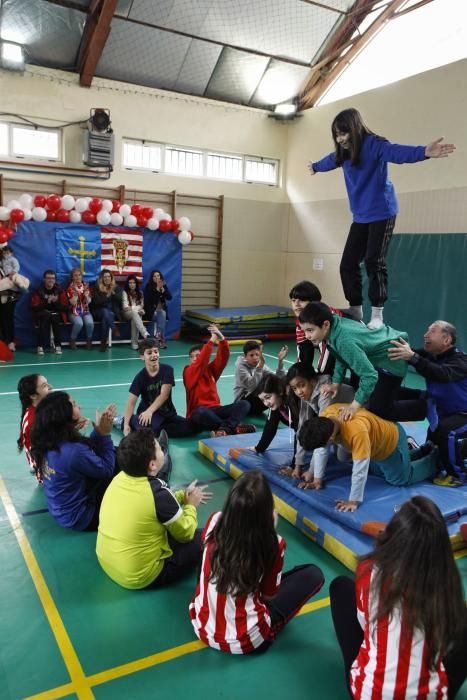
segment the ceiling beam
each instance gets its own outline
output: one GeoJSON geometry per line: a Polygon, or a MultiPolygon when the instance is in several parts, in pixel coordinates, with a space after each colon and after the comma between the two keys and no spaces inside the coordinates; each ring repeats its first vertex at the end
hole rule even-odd
{"type": "Polygon", "coordinates": [[[78,69],[80,76],[80,85],[84,87],[90,87],[93,79],[98,62],[101,56],[111,29],[111,23],[117,4],[117,0],[93,0],[90,6],[86,23],[83,32],[78,58],[78,69]]]}
{"type": "MultiPolygon", "coordinates": [[[[364,33],[354,38],[350,48],[345,54],[331,60],[331,65],[321,66],[316,71],[313,69],[310,77],[298,98],[298,109],[303,110],[313,107],[317,100],[330,86],[354,58],[382,28],[386,22],[397,16],[397,10],[407,2],[407,0],[391,0],[364,33]]],[[[349,35],[353,34],[358,26],[367,15],[371,13],[372,6],[368,4],[368,0],[363,0],[362,5],[363,16],[355,15],[352,9],[352,26],[347,25],[347,19],[332,38],[332,50],[335,54],[340,43],[341,53],[344,47],[340,42],[344,36],[348,42],[349,35]]],[[[325,49],[329,52],[329,46],[325,49]]]]}

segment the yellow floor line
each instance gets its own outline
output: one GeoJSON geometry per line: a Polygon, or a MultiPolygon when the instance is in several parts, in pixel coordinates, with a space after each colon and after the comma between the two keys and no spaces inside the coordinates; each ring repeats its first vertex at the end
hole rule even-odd
{"type": "Polygon", "coordinates": [[[327,597],[304,605],[301,609],[297,615],[298,616],[309,613],[322,608],[330,606],[330,599],[331,598],[327,597]]]}
{"type": "Polygon", "coordinates": [[[28,696],[21,700],[59,700],[75,694],[75,689],[72,683],[71,683],[48,690],[44,691],[34,695],[28,696]]]}
{"type": "Polygon", "coordinates": [[[35,586],[46,615],[69,674],[74,691],[81,700],[89,700],[94,697],[72,644],[56,606],[31,547],[15,508],[2,478],[0,476],[0,497],[24,558],[25,562],[35,586]]]}

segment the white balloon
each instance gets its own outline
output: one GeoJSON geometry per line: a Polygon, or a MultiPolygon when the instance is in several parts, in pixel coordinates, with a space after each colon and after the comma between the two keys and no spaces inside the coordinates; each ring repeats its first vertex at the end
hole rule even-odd
{"type": "Polygon", "coordinates": [[[13,199],[8,202],[6,206],[7,206],[7,208],[11,210],[14,209],[21,209],[21,206],[19,201],[13,199]]]}
{"type": "Polygon", "coordinates": [[[147,228],[154,231],[158,229],[159,225],[159,221],[157,218],[153,217],[147,221],[147,228]]]}
{"type": "Polygon", "coordinates": [[[124,216],[124,218],[130,215],[131,215],[131,208],[129,205],[125,204],[124,204],[120,206],[119,211],[119,212],[123,218],[124,216]]]}
{"type": "Polygon", "coordinates": [[[182,230],[178,235],[178,240],[181,244],[182,245],[188,245],[192,240],[192,236],[191,232],[186,230],[182,230]]]}
{"type": "Polygon", "coordinates": [[[70,211],[75,207],[75,201],[74,197],[68,194],[67,194],[62,197],[61,207],[65,210],[70,211]]]}
{"type": "Polygon", "coordinates": [[[188,231],[191,227],[191,222],[189,218],[187,217],[181,217],[179,220],[180,229],[183,231],[188,231]]]}
{"type": "Polygon", "coordinates": [[[98,213],[96,217],[97,221],[100,225],[105,226],[109,224],[111,220],[111,217],[109,212],[101,209],[98,213]]]}
{"type": "Polygon", "coordinates": [[[46,219],[47,215],[46,209],[42,207],[34,207],[32,211],[32,217],[34,221],[42,222],[46,219]]]}
{"type": "Polygon", "coordinates": [[[93,198],[88,196],[84,198],[86,201],[88,205],[89,205],[89,204],[92,200],[93,198]]]}
{"type": "Polygon", "coordinates": [[[27,209],[31,210],[33,207],[33,200],[32,196],[26,193],[23,193],[20,197],[19,199],[20,205],[23,210],[27,209]]]}
{"type": "Polygon", "coordinates": [[[25,207],[23,210],[24,215],[24,219],[22,220],[26,221],[30,220],[32,217],[32,210],[29,208],[25,207]]]}
{"type": "Polygon", "coordinates": [[[76,200],[75,205],[75,210],[80,213],[85,212],[88,208],[88,202],[86,198],[80,198],[76,200]]]}
{"type": "Polygon", "coordinates": [[[121,226],[123,222],[123,217],[117,212],[115,212],[110,215],[110,221],[113,226],[121,226]]]}
{"type": "Polygon", "coordinates": [[[137,223],[137,219],[134,215],[130,214],[124,218],[124,222],[125,226],[131,227],[135,227],[137,223]]]}
{"type": "Polygon", "coordinates": [[[10,210],[9,208],[4,206],[0,206],[0,221],[5,221],[9,220],[10,216],[10,210]]]}
{"type": "Polygon", "coordinates": [[[172,218],[168,213],[164,212],[163,212],[161,216],[158,216],[160,222],[161,221],[163,220],[170,221],[172,220],[172,218]]]}
{"type": "Polygon", "coordinates": [[[81,219],[81,214],[79,211],[73,210],[71,211],[70,212],[70,222],[73,223],[80,223],[81,219]]]}
{"type": "Polygon", "coordinates": [[[103,199],[102,202],[101,209],[105,211],[110,212],[112,211],[113,205],[112,201],[108,199],[103,199]]]}
{"type": "Polygon", "coordinates": [[[164,211],[162,208],[156,208],[154,211],[154,215],[160,220],[162,216],[163,216],[165,212],[164,211]]]}

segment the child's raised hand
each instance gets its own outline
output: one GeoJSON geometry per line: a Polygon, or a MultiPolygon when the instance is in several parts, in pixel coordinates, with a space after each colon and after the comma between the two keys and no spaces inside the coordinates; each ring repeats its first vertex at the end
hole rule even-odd
{"type": "Polygon", "coordinates": [[[312,175],[316,174],[316,171],[314,171],[312,162],[310,161],[307,165],[307,167],[309,171],[310,175],[312,175]]]}
{"type": "Polygon", "coordinates": [[[454,152],[455,148],[456,148],[454,144],[441,144],[441,141],[443,141],[444,137],[441,137],[436,140],[428,144],[425,149],[425,156],[429,158],[435,158],[446,157],[454,152]]]}
{"type": "Polygon", "coordinates": [[[278,359],[281,364],[286,357],[288,353],[288,346],[284,345],[281,349],[278,354],[278,359]]]}
{"type": "Polygon", "coordinates": [[[96,413],[96,420],[94,424],[94,428],[102,435],[110,435],[113,425],[113,420],[117,413],[117,408],[115,404],[111,404],[101,412],[97,408],[96,413]]]}
{"type": "Polygon", "coordinates": [[[194,480],[187,488],[185,492],[185,503],[196,507],[201,504],[208,502],[212,497],[214,493],[206,491],[208,487],[207,485],[201,486],[197,486],[197,480],[194,480]]]}

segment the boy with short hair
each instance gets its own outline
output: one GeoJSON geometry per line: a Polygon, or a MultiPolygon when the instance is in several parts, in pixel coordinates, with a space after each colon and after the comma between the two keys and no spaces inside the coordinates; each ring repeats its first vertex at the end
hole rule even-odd
{"type": "Polygon", "coordinates": [[[60,324],[67,320],[66,312],[68,311],[69,306],[66,294],[62,287],[57,283],[55,270],[49,269],[44,271],[42,283],[36,291],[32,294],[31,301],[33,316],[35,322],[38,326],[37,355],[44,355],[44,348],[49,344],[50,338],[50,331],[52,330],[54,341],[56,354],[62,354],[60,335],[60,324]]]}
{"type": "Polygon", "coordinates": [[[134,378],[129,390],[129,396],[124,413],[123,431],[126,436],[133,430],[138,430],[149,425],[157,437],[163,428],[170,437],[185,437],[193,434],[194,427],[191,421],[178,415],[171,397],[171,391],[175,383],[173,369],[170,365],[161,364],[159,360],[159,347],[156,339],[149,337],[139,342],[139,355],[145,366],[134,378]],[[134,409],[139,396],[141,399],[135,416],[134,409]]]}
{"type": "MultiPolygon", "coordinates": [[[[269,373],[274,374],[273,370],[266,365],[265,360],[260,344],[256,341],[251,340],[246,342],[243,347],[243,357],[239,357],[235,364],[234,395],[234,401],[245,400],[250,404],[250,414],[257,415],[261,415],[266,408],[262,401],[259,399],[257,390],[263,376],[269,373]]],[[[288,346],[283,346],[278,354],[278,364],[276,372],[277,376],[285,376],[283,364],[288,352],[288,346]]]]}
{"type": "Polygon", "coordinates": [[[200,563],[202,554],[196,508],[213,496],[194,482],[184,491],[172,492],[158,476],[164,464],[164,453],[150,428],[145,428],[137,433],[131,433],[121,441],[117,454],[118,464],[122,471],[116,476],[107,489],[101,506],[96,551],[99,563],[110,578],[123,587],[131,589],[139,589],[170,584],[182,577],[200,563]]]}

